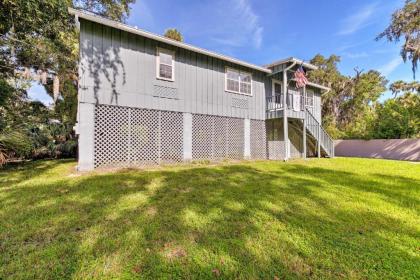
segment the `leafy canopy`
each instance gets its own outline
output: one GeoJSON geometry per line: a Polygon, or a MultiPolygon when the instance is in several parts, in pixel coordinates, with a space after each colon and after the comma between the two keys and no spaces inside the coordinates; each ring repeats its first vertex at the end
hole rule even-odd
{"type": "MultiPolygon", "coordinates": [[[[0,4],[0,151],[0,158],[5,159],[11,156],[24,156],[28,154],[27,143],[31,143],[32,158],[35,154],[40,155],[40,150],[47,156],[62,154],[70,154],[75,152],[76,140],[72,128],[76,120],[78,75],[77,67],[78,59],[78,33],[75,27],[74,19],[68,12],[69,7],[84,9],[116,20],[124,21],[129,12],[129,6],[136,0],[2,0],[0,4]],[[60,91],[61,97],[56,103],[53,110],[39,103],[28,100],[26,91],[30,82],[15,74],[16,69],[22,70],[25,66],[33,71],[40,70],[52,73],[60,78],[60,91]]],[[[52,80],[44,86],[48,94],[52,97],[52,80]]]]}
{"type": "Polygon", "coordinates": [[[172,29],[167,29],[164,34],[164,36],[173,40],[174,40],[178,41],[183,42],[183,37],[181,33],[176,29],[174,28],[170,28],[172,29]]]}
{"type": "Polygon", "coordinates": [[[420,0],[406,0],[404,7],[398,10],[393,13],[390,25],[381,33],[375,38],[378,40],[385,37],[389,42],[398,42],[402,36],[404,43],[401,48],[401,55],[404,61],[411,60],[413,75],[415,77],[418,62],[420,59],[420,0]]]}
{"type": "Polygon", "coordinates": [[[403,138],[416,138],[420,137],[420,95],[411,93],[405,93],[405,94],[394,99],[389,99],[384,102],[384,104],[378,104],[376,108],[377,116],[377,120],[375,123],[373,137],[382,139],[403,138]]]}
{"type": "Polygon", "coordinates": [[[338,64],[340,61],[340,56],[332,55],[327,58],[318,54],[310,62],[319,67],[318,70],[314,70],[309,73],[309,79],[314,82],[328,86],[331,90],[322,95],[322,106],[323,124],[329,133],[335,138],[346,138],[350,137],[361,138],[365,138],[369,137],[369,128],[373,117],[372,104],[376,103],[386,89],[387,80],[377,71],[373,70],[365,71],[355,68],[355,76],[346,76],[340,73],[338,69],[338,64]]]}

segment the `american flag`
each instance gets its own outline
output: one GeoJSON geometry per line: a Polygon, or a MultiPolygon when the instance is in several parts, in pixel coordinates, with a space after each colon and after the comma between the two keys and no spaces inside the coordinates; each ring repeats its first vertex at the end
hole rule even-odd
{"type": "Polygon", "coordinates": [[[305,75],[305,72],[302,66],[301,66],[295,71],[294,76],[296,82],[296,86],[297,88],[301,88],[305,86],[308,82],[308,80],[305,75]]]}

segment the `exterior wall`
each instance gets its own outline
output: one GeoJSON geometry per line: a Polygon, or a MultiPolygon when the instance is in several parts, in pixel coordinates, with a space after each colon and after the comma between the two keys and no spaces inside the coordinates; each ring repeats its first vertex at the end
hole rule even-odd
{"type": "Polygon", "coordinates": [[[95,104],[114,105],[172,111],[261,120],[265,119],[265,87],[266,73],[241,67],[227,62],[161,43],[139,36],[81,19],[80,44],[80,77],[79,102],[95,104]],[[225,66],[227,66],[252,73],[252,96],[231,93],[225,91],[225,66]],[[175,51],[175,82],[156,79],[156,53],[158,47],[175,51]]]}
{"type": "Polygon", "coordinates": [[[308,89],[312,90],[314,93],[314,106],[312,107],[307,107],[308,109],[316,119],[319,123],[322,123],[321,115],[322,109],[321,93],[319,89],[308,87],[308,89]]]}
{"type": "Polygon", "coordinates": [[[357,157],[374,158],[379,158],[401,160],[420,161],[420,139],[379,139],[375,140],[335,140],[335,156],[357,157]]]}

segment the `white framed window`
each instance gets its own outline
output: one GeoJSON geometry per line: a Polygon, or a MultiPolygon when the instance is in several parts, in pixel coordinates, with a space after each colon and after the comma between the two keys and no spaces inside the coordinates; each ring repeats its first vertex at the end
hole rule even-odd
{"type": "Polygon", "coordinates": [[[314,105],[314,92],[311,90],[307,90],[306,93],[306,98],[305,105],[308,107],[313,107],[314,105]]]}
{"type": "Polygon", "coordinates": [[[242,71],[227,67],[226,66],[225,81],[225,89],[226,91],[236,93],[248,95],[252,95],[252,74],[247,72],[242,71]]]}
{"type": "Polygon", "coordinates": [[[156,72],[156,77],[159,79],[170,81],[175,81],[175,52],[173,51],[168,50],[160,48],[157,48],[156,65],[157,67],[156,72]]]}

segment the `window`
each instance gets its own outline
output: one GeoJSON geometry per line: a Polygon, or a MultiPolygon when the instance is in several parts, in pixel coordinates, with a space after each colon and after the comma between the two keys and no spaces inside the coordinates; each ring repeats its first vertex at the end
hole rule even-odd
{"type": "Polygon", "coordinates": [[[309,90],[307,90],[306,95],[306,103],[305,103],[307,107],[313,107],[314,103],[314,95],[313,91],[309,90]]]}
{"type": "Polygon", "coordinates": [[[245,72],[229,68],[226,68],[226,91],[243,94],[250,95],[252,94],[252,77],[250,73],[245,72]]]}
{"type": "Polygon", "coordinates": [[[159,48],[158,47],[157,54],[157,78],[170,81],[174,81],[174,73],[175,53],[172,51],[167,50],[159,48]]]}

